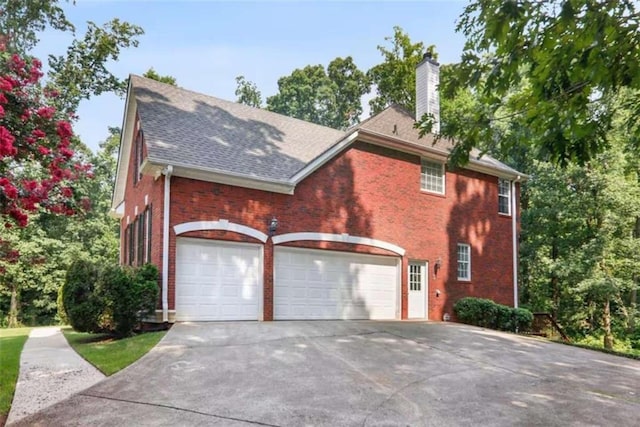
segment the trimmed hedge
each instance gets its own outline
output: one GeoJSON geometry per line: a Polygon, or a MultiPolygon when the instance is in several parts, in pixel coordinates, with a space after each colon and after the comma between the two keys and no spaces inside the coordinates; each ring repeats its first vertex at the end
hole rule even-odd
{"type": "Polygon", "coordinates": [[[460,322],[488,328],[506,331],[526,331],[530,329],[533,321],[533,315],[530,311],[520,308],[514,308],[504,305],[498,304],[489,299],[476,298],[472,297],[466,297],[459,300],[455,303],[453,308],[457,318],[460,322]]]}
{"type": "Polygon", "coordinates": [[[59,317],[66,316],[74,330],[81,332],[108,332],[121,337],[130,336],[142,318],[154,310],[158,295],[158,271],[156,267],[150,264],[137,268],[110,266],[99,267],[89,261],[79,260],[74,263],[69,270],[66,281],[62,288],[63,310],[59,317]]]}

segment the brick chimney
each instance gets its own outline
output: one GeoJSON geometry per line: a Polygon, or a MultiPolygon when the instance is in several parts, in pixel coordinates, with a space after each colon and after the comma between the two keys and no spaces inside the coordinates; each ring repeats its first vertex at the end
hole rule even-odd
{"type": "Polygon", "coordinates": [[[416,120],[419,121],[425,113],[433,115],[435,120],[432,129],[432,133],[439,133],[440,127],[440,108],[438,87],[439,85],[439,63],[433,59],[431,53],[428,52],[424,54],[422,61],[416,66],[416,120]]]}

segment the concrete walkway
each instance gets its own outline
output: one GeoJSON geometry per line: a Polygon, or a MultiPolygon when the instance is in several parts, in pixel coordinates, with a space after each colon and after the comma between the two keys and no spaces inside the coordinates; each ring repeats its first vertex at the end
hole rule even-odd
{"type": "Polygon", "coordinates": [[[36,328],[32,330],[21,354],[19,376],[10,412],[7,421],[8,425],[39,411],[91,386],[105,378],[105,376],[76,353],[69,345],[58,327],[48,327],[46,328],[36,328]]]}

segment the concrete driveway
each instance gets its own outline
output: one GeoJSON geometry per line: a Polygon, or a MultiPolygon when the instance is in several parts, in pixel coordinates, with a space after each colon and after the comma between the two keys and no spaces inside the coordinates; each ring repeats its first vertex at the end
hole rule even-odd
{"type": "Polygon", "coordinates": [[[563,425],[637,425],[640,421],[640,362],[558,344],[451,323],[345,321],[221,323],[176,324],[157,347],[132,366],[71,398],[23,420],[19,425],[149,425],[302,426],[306,425],[357,426],[563,425]]]}

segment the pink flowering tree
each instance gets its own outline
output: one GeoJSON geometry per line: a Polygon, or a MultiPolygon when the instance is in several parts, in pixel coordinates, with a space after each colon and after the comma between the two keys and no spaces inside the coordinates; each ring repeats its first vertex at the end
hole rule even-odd
{"type": "MultiPolygon", "coordinates": [[[[13,227],[25,227],[31,214],[43,210],[58,214],[71,215],[88,208],[88,199],[77,196],[74,191],[74,181],[91,174],[90,165],[83,163],[74,153],[71,147],[73,135],[71,124],[53,105],[58,94],[53,91],[42,89],[41,82],[42,74],[40,61],[34,58],[30,59],[6,52],[4,46],[0,45],[0,230],[13,227]]],[[[0,231],[0,264],[14,260],[20,255],[11,246],[0,231]]]]}

